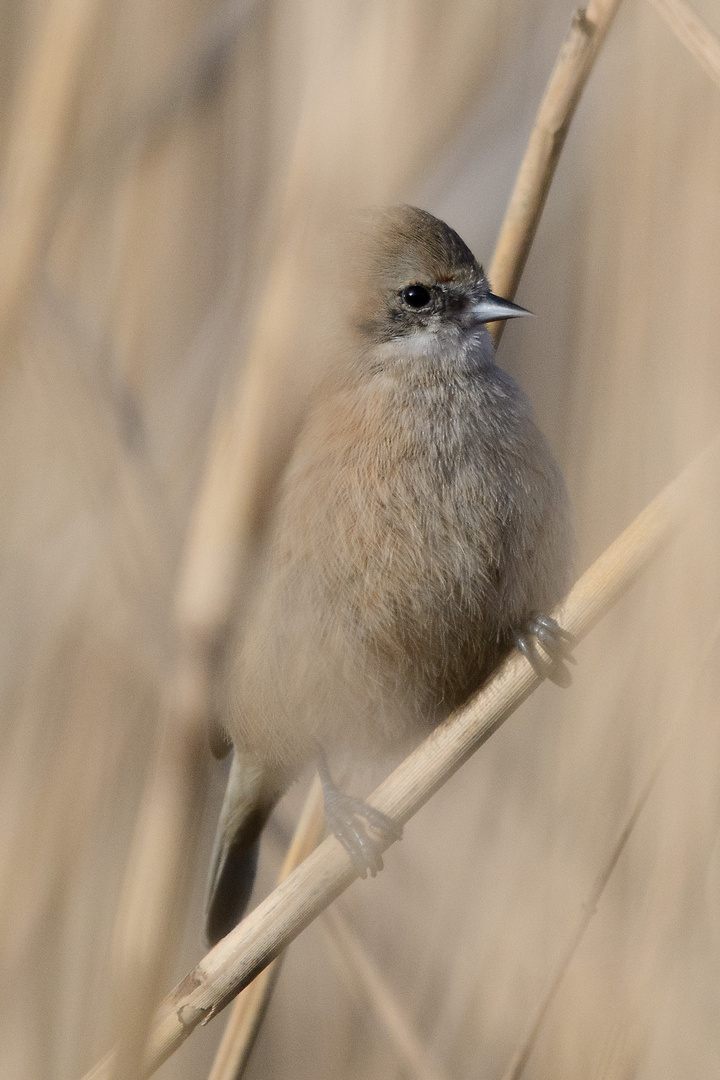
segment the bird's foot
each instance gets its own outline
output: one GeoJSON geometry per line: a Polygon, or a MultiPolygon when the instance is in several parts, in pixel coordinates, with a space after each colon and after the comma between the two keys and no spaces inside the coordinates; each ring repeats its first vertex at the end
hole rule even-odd
{"type": "Polygon", "coordinates": [[[387,815],[362,799],[342,792],[332,781],[323,752],[318,757],[318,769],[323,789],[325,815],[328,826],[345,848],[359,876],[366,878],[368,870],[373,877],[383,868],[382,849],[402,837],[402,826],[387,815]]]}
{"type": "Polygon", "coordinates": [[[549,616],[540,614],[532,617],[521,630],[514,632],[514,640],[517,647],[528,660],[538,676],[542,679],[548,678],[561,687],[568,687],[573,679],[565,663],[577,663],[572,655],[573,637],[549,616]]]}

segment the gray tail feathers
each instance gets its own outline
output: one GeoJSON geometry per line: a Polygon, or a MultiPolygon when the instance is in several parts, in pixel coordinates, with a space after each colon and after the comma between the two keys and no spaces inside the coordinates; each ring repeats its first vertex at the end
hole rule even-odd
{"type": "Polygon", "coordinates": [[[210,867],[206,903],[206,937],[211,946],[227,934],[240,921],[251,895],[257,866],[260,834],[281,792],[271,792],[265,772],[252,756],[235,752],[231,766],[225,795],[221,810],[210,867]]]}

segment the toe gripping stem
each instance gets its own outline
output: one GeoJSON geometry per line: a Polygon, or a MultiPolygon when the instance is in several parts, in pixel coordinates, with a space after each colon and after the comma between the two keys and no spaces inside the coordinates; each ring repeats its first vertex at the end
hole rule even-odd
{"type": "Polygon", "coordinates": [[[574,638],[553,619],[546,615],[540,614],[532,617],[521,630],[515,631],[513,635],[516,646],[527,659],[540,679],[548,678],[561,687],[569,686],[572,679],[566,663],[577,663],[572,654],[574,638]]]}
{"type": "Polygon", "coordinates": [[[317,767],[323,790],[324,807],[327,824],[337,838],[344,846],[358,875],[365,879],[368,870],[373,877],[383,868],[382,849],[402,837],[402,826],[381,811],[361,799],[342,792],[332,781],[324,751],[318,746],[317,755],[317,767]]]}

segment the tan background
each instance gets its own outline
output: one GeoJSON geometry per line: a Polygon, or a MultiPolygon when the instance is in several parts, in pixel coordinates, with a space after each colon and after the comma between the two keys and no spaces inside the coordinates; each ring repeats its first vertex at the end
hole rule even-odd
{"type": "MultiPolygon", "coordinates": [[[[0,389],[0,1077],[16,1080],[78,1079],[108,1046],[112,1031],[111,940],[122,877],[172,651],[171,597],[214,413],[235,382],[285,200],[353,176],[357,194],[413,201],[449,221],[487,265],[532,119],[573,8],[560,0],[257,1],[223,7],[186,0],[98,2],[82,58],[77,99],[43,207],[47,223],[17,333],[3,351],[0,389]]],[[[672,548],[577,652],[580,663],[570,692],[545,685],[408,826],[379,880],[355,884],[339,904],[421,1035],[453,1079],[500,1077],[548,980],[588,891],[675,717],[686,731],[646,808],[543,1029],[526,1074],[534,1080],[713,1077],[720,1059],[720,744],[717,647],[701,673],[698,659],[720,613],[717,500],[707,491],[708,517],[672,548]]],[[[717,430],[720,417],[720,94],[646,2],[625,0],[578,111],[517,300],[540,316],[509,327],[498,358],[526,387],[568,478],[577,518],[581,571],[717,430]]],[[[316,924],[292,947],[249,1071],[250,1078],[371,1078],[403,1076],[396,1052],[336,971],[316,924]]],[[[11,147],[49,3],[6,0],[0,8],[0,140],[11,147]]],[[[177,978],[199,958],[202,887],[224,771],[216,763],[177,978]]],[[[196,1032],[159,1074],[164,1080],[207,1076],[223,1018],[196,1032]]],[[[257,894],[270,887],[303,792],[294,790],[265,839],[257,894]]],[[[695,8],[720,35],[716,4],[695,0],[695,8]]]]}

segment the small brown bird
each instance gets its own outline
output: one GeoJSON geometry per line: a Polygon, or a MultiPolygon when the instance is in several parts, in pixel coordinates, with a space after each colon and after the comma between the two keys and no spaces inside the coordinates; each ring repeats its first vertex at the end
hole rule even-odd
{"type": "Polygon", "coordinates": [[[334,353],[285,471],[239,643],[229,666],[223,722],[235,750],[212,861],[207,910],[207,937],[214,943],[237,923],[252,888],[260,832],[278,799],[310,760],[317,762],[323,784],[327,819],[362,873],[383,866],[371,832],[399,835],[398,826],[366,804],[337,790],[330,778],[324,752],[362,754],[399,745],[411,733],[437,723],[465,701],[515,642],[542,675],[566,685],[570,638],[546,615],[567,589],[573,540],[568,499],[562,476],[518,383],[496,365],[487,323],[529,313],[492,294],[482,269],[456,232],[426,212],[404,205],[366,218],[344,262],[351,288],[337,293],[342,316],[334,353]]]}

